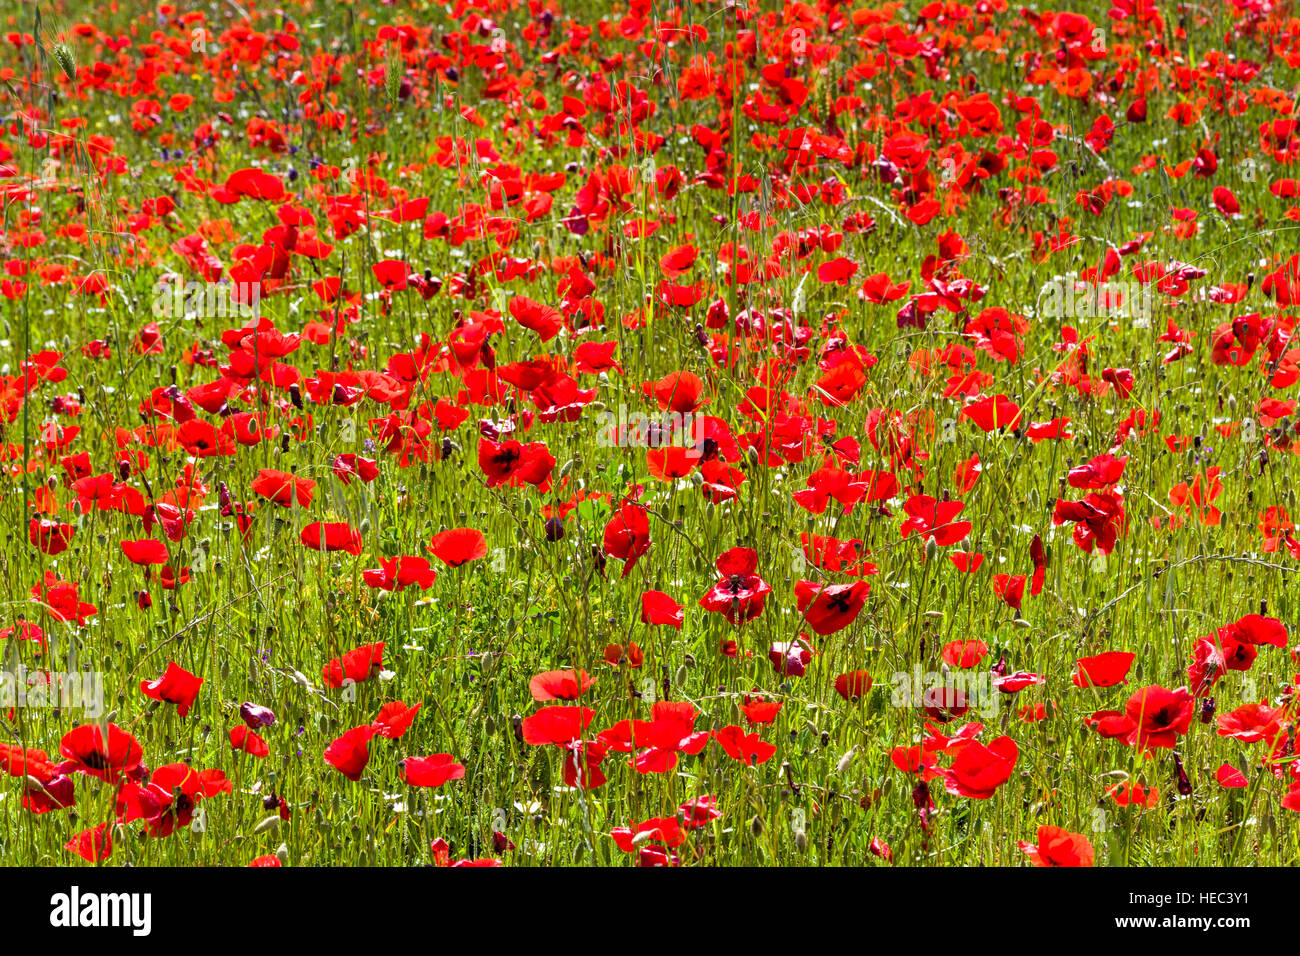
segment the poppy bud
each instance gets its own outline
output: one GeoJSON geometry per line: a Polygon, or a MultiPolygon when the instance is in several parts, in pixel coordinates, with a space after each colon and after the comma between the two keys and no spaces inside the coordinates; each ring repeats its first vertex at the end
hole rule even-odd
{"type": "Polygon", "coordinates": [[[240,707],[240,717],[250,728],[255,729],[272,726],[276,721],[276,716],[269,708],[249,702],[243,702],[240,707]]]}
{"type": "Polygon", "coordinates": [[[1186,796],[1193,794],[1193,789],[1189,778],[1185,771],[1181,760],[1176,753],[1174,759],[1177,777],[1177,788],[1180,794],[1186,796]]]}
{"type": "Polygon", "coordinates": [[[763,822],[760,816],[756,815],[751,822],[751,831],[755,837],[761,837],[764,831],[764,827],[763,822]]]}
{"type": "Polygon", "coordinates": [[[548,541],[553,543],[562,540],[565,535],[565,531],[563,523],[558,517],[552,517],[545,522],[545,534],[548,541]]]}

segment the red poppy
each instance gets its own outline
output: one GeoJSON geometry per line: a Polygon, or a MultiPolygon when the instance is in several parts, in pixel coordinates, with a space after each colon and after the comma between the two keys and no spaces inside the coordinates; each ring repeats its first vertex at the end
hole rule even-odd
{"type": "Polygon", "coordinates": [[[968,536],[973,525],[966,521],[955,521],[956,517],[965,508],[964,503],[954,500],[939,501],[928,495],[912,495],[904,505],[904,510],[909,517],[900,528],[902,536],[907,537],[914,533],[933,540],[938,546],[943,547],[955,544],[968,536]]]}
{"type": "Polygon", "coordinates": [[[857,618],[864,606],[871,587],[866,581],[857,581],[850,584],[823,584],[799,579],[794,587],[797,605],[809,627],[816,633],[823,636],[834,633],[850,625],[857,618]]]}
{"type": "Polygon", "coordinates": [[[403,736],[413,723],[421,707],[421,703],[416,703],[413,707],[409,707],[402,701],[393,701],[383,705],[371,726],[376,735],[388,739],[398,739],[403,736]]]}
{"type": "Polygon", "coordinates": [[[288,473],[267,469],[260,469],[257,476],[250,485],[250,489],[256,494],[286,508],[290,507],[296,499],[298,505],[304,508],[310,507],[317,482],[288,473]]]}
{"type": "Polygon", "coordinates": [[[837,693],[847,701],[855,701],[865,696],[871,689],[873,682],[869,672],[862,670],[858,670],[839,675],[835,678],[834,686],[837,693]]]}
{"type": "Polygon", "coordinates": [[[421,787],[438,787],[450,781],[465,778],[465,766],[455,762],[451,754],[439,753],[424,757],[407,757],[401,763],[403,778],[407,785],[421,787]]]}
{"type": "Polygon", "coordinates": [[[349,730],[329,744],[323,755],[326,762],[352,781],[359,781],[370,758],[368,743],[376,733],[372,726],[361,726],[349,730]]]}
{"type": "Polygon", "coordinates": [[[1135,692],[1128,701],[1125,708],[1125,715],[1133,726],[1128,743],[1135,743],[1143,749],[1152,748],[1171,748],[1176,745],[1179,737],[1187,733],[1196,709],[1196,700],[1186,687],[1171,690],[1155,685],[1150,685],[1135,692]]]}
{"type": "Polygon", "coordinates": [[[229,733],[232,750],[244,752],[255,758],[264,758],[270,755],[269,748],[264,739],[243,723],[232,728],[229,733]]]}
{"type": "Polygon", "coordinates": [[[137,565],[164,565],[169,561],[170,557],[166,546],[163,542],[150,538],[145,539],[121,542],[121,547],[128,560],[137,565]]]}
{"type": "Polygon", "coordinates": [[[325,687],[338,688],[343,687],[347,683],[359,683],[369,679],[383,670],[383,655],[385,642],[379,642],[374,644],[364,645],[349,651],[340,658],[330,660],[322,669],[322,679],[325,687]]]}
{"type": "Polygon", "coordinates": [[[186,716],[193,705],[204,682],[204,678],[199,678],[182,668],[174,662],[169,663],[162,677],[153,681],[142,681],[139,688],[146,696],[158,701],[177,705],[177,714],[182,717],[186,716]]]}
{"type": "Polygon", "coordinates": [[[684,620],[684,609],[666,593],[654,590],[643,592],[641,599],[641,622],[652,625],[669,625],[680,631],[684,620]]]}
{"type": "Polygon", "coordinates": [[[1038,828],[1037,845],[1020,840],[1017,845],[1026,854],[1036,867],[1091,867],[1094,862],[1094,849],[1085,836],[1057,827],[1045,825],[1038,828]]]}
{"type": "Polygon", "coordinates": [[[483,558],[487,555],[488,551],[485,535],[480,531],[472,528],[456,528],[441,532],[433,537],[427,549],[449,567],[458,567],[469,562],[483,558]]]}
{"type": "Polygon", "coordinates": [[[976,799],[988,799],[995,795],[998,788],[1010,778],[1018,759],[1018,749],[1014,740],[1007,736],[1001,736],[992,741],[987,747],[977,741],[972,740],[960,749],[950,768],[940,771],[945,781],[945,787],[949,793],[976,799]]]}
{"type": "Polygon", "coordinates": [[[1092,657],[1082,658],[1077,661],[1077,668],[1072,677],[1073,686],[1084,688],[1091,686],[1101,688],[1109,687],[1126,682],[1126,677],[1137,655],[1127,652],[1109,651],[1092,657]]]}
{"type": "Polygon", "coordinates": [[[566,745],[579,739],[594,717],[594,711],[581,706],[554,706],[543,708],[522,721],[522,734],[524,742],[531,745],[542,745],[547,744],[566,745]]]}
{"type": "Polygon", "coordinates": [[[758,734],[747,734],[740,726],[728,725],[713,733],[714,738],[728,756],[748,766],[765,763],[776,753],[776,746],[762,740],[758,734]]]}
{"type": "Polygon", "coordinates": [[[585,671],[557,670],[537,674],[530,680],[529,689],[534,700],[541,702],[555,700],[576,700],[590,688],[595,681],[585,671]]]}
{"type": "Polygon", "coordinates": [[[722,614],[727,621],[735,626],[754,619],[762,614],[765,598],[773,590],[757,573],[757,552],[750,548],[736,547],[720,555],[715,562],[718,580],[699,602],[706,611],[722,614]]]}
{"type": "Polygon", "coordinates": [[[91,863],[97,863],[107,859],[112,853],[112,823],[102,823],[92,828],[76,833],[63,848],[77,855],[91,863]]]}
{"type": "Polygon", "coordinates": [[[63,769],[82,773],[111,783],[124,774],[130,773],[140,766],[143,753],[141,745],[129,734],[110,722],[107,727],[107,738],[99,725],[81,725],[63,736],[60,747],[60,753],[68,762],[63,769]]]}
{"type": "Polygon", "coordinates": [[[650,548],[649,522],[646,509],[632,500],[624,500],[604,529],[603,544],[605,554],[624,562],[622,576],[626,577],[638,561],[650,548]]]}
{"type": "Polygon", "coordinates": [[[362,534],[345,522],[331,523],[317,521],[303,528],[300,537],[301,543],[309,549],[321,551],[343,551],[358,557],[364,549],[362,534]]]}

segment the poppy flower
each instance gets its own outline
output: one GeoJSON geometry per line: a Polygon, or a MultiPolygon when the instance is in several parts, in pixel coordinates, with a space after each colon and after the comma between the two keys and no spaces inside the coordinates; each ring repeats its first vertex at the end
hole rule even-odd
{"type": "Polygon", "coordinates": [[[243,702],[240,707],[240,717],[250,729],[257,729],[272,726],[276,721],[275,713],[268,708],[249,702],[243,702]]]}
{"type": "Polygon", "coordinates": [[[863,609],[871,587],[866,581],[857,581],[850,584],[822,585],[812,581],[800,580],[794,585],[797,605],[809,627],[816,633],[823,636],[837,632],[853,623],[863,609]]]}
{"type": "Polygon", "coordinates": [[[73,853],[91,863],[97,863],[107,859],[112,853],[112,823],[101,823],[94,827],[74,834],[64,847],[66,851],[73,853]]]}
{"type": "Polygon", "coordinates": [[[515,487],[530,483],[543,491],[547,490],[551,473],[556,463],[543,442],[521,443],[512,439],[499,443],[485,437],[480,439],[477,458],[480,468],[487,477],[487,487],[494,487],[508,483],[515,487]]]}
{"type": "Polygon", "coordinates": [[[764,763],[776,753],[776,746],[762,740],[758,734],[745,732],[743,728],[735,725],[728,725],[712,733],[713,737],[729,757],[742,763],[746,766],[751,766],[764,763]]]}
{"type": "Polygon", "coordinates": [[[339,688],[348,683],[359,683],[369,679],[376,674],[383,670],[383,653],[386,642],[379,642],[374,644],[364,645],[349,651],[340,658],[330,660],[322,669],[322,679],[325,687],[339,688]]]}
{"type": "Polygon", "coordinates": [[[288,508],[296,501],[299,506],[305,508],[309,507],[312,501],[316,482],[289,473],[266,469],[260,469],[257,476],[249,486],[252,492],[282,507],[288,508]]]}
{"type": "Polygon", "coordinates": [[[255,758],[264,758],[270,755],[269,748],[264,739],[246,725],[241,724],[231,728],[229,735],[232,750],[244,752],[255,758]]]}
{"type": "Polygon", "coordinates": [[[68,549],[76,529],[73,525],[48,519],[33,518],[29,525],[29,539],[32,545],[46,555],[57,556],[68,549]]]}
{"type": "Polygon", "coordinates": [[[680,631],[684,620],[684,609],[667,594],[661,591],[652,590],[643,592],[641,599],[641,622],[651,625],[669,625],[680,631]]]}
{"type": "Polygon", "coordinates": [[[768,701],[759,696],[744,695],[739,708],[749,724],[768,724],[774,721],[782,708],[783,703],[779,701],[768,701]]]}
{"type": "Polygon", "coordinates": [[[1045,825],[1038,828],[1036,845],[1020,840],[1017,845],[1036,867],[1091,867],[1094,862],[1094,849],[1085,836],[1057,827],[1045,825]]]}
{"type": "Polygon", "coordinates": [[[1017,611],[1021,610],[1027,578],[1023,575],[997,574],[993,580],[993,590],[999,599],[1017,611]]]}
{"type": "Polygon", "coordinates": [[[865,696],[871,689],[873,682],[869,672],[862,670],[858,670],[839,675],[835,678],[834,687],[837,693],[847,701],[855,701],[865,696]]]}
{"type": "Polygon", "coordinates": [[[349,730],[329,744],[323,753],[324,760],[350,780],[359,781],[370,758],[369,743],[376,731],[370,726],[361,726],[349,730]]]}
{"type": "Polygon", "coordinates": [[[959,414],[959,419],[971,421],[985,433],[997,430],[1003,431],[1017,428],[1021,422],[1020,408],[1005,395],[998,395],[973,401],[963,406],[959,414]]]}
{"type": "Polygon", "coordinates": [[[413,723],[421,707],[421,703],[416,703],[413,707],[409,707],[401,700],[387,703],[382,706],[371,726],[376,735],[388,739],[398,739],[403,736],[413,723]]]}
{"type": "Polygon", "coordinates": [[[412,556],[400,556],[392,559],[380,559],[381,567],[377,569],[367,569],[362,572],[363,580],[369,587],[390,592],[401,592],[411,586],[417,586],[424,591],[433,585],[437,575],[426,559],[412,556]]]}
{"type": "Polygon", "coordinates": [[[166,546],[163,542],[150,538],[145,539],[121,542],[121,547],[124,554],[132,563],[139,565],[163,565],[167,563],[170,557],[166,546]]]}
{"type": "Polygon", "coordinates": [[[954,500],[940,501],[930,496],[917,494],[910,497],[904,504],[904,511],[909,516],[900,529],[903,538],[915,533],[932,540],[941,548],[957,543],[968,536],[972,528],[971,522],[954,520],[966,506],[962,502],[954,500]]]}
{"type": "Polygon", "coordinates": [[[655,401],[661,411],[683,413],[694,413],[703,403],[703,380],[693,372],[685,371],[676,371],[668,374],[658,381],[646,384],[646,391],[655,401]]]}
{"type": "Polygon", "coordinates": [[[552,706],[543,708],[522,721],[522,734],[524,743],[532,745],[542,745],[546,744],[565,745],[578,740],[594,718],[594,711],[581,706],[552,706]]]}
{"type": "Polygon", "coordinates": [[[450,781],[465,778],[465,766],[455,762],[451,754],[439,753],[424,757],[407,757],[401,763],[403,778],[407,785],[421,787],[438,787],[450,781]]]}
{"type": "Polygon", "coordinates": [[[757,552],[750,548],[736,547],[725,552],[716,559],[715,566],[719,578],[699,602],[706,611],[722,614],[733,627],[762,615],[766,596],[772,589],[757,573],[757,552]]]}
{"type": "Polygon", "coordinates": [[[696,732],[693,725],[697,716],[694,706],[686,702],[657,701],[651,708],[651,720],[625,720],[598,734],[598,741],[616,752],[635,753],[635,757],[627,763],[639,773],[667,773],[676,767],[679,754],[695,755],[702,751],[709,739],[708,731],[696,732]]]}
{"type": "Polygon", "coordinates": [[[162,677],[153,681],[141,681],[140,689],[146,696],[158,701],[177,705],[178,716],[185,717],[193,705],[204,682],[204,678],[199,678],[182,668],[174,662],[169,663],[162,677]]]}
{"type": "Polygon", "coordinates": [[[622,577],[626,577],[638,561],[650,548],[649,522],[646,508],[631,500],[624,500],[605,527],[603,538],[604,551],[609,556],[624,562],[622,577]]]}
{"type": "Polygon", "coordinates": [[[530,680],[529,689],[534,700],[541,702],[555,700],[576,700],[590,688],[595,681],[584,671],[555,670],[537,674],[530,680]]]}
{"type": "Polygon", "coordinates": [[[1143,749],[1154,748],[1171,748],[1176,746],[1179,737],[1187,733],[1196,709],[1195,699],[1185,686],[1172,690],[1156,685],[1150,685],[1139,690],[1130,697],[1125,707],[1125,715],[1133,725],[1129,741],[1143,749]]]}
{"type": "Polygon", "coordinates": [[[143,754],[141,745],[128,733],[110,722],[106,735],[99,725],[86,724],[78,727],[63,736],[60,747],[60,753],[69,762],[62,768],[68,771],[77,772],[109,782],[113,782],[123,775],[131,773],[140,766],[143,754]]]}
{"type": "Polygon", "coordinates": [[[1238,789],[1247,787],[1249,782],[1246,776],[1238,769],[1227,763],[1222,763],[1215,774],[1216,781],[1225,789],[1238,789]]]}
{"type": "Polygon", "coordinates": [[[974,739],[963,746],[950,767],[940,772],[944,779],[947,792],[976,799],[988,799],[995,795],[998,788],[1010,778],[1018,759],[1018,749],[1014,740],[1007,736],[1001,736],[992,741],[987,747],[974,739]]]}
{"type": "Polygon", "coordinates": [[[358,557],[365,547],[361,533],[345,522],[331,523],[317,521],[304,527],[300,535],[301,544],[310,549],[320,551],[343,551],[358,557]]]}
{"type": "Polygon", "coordinates": [[[950,642],[942,648],[942,657],[945,663],[952,667],[967,669],[975,667],[987,656],[989,649],[987,645],[983,640],[975,638],[950,642]]]}
{"type": "Polygon", "coordinates": [[[703,795],[687,801],[678,808],[681,815],[681,826],[688,830],[697,829],[707,825],[713,820],[721,818],[722,814],[718,808],[716,798],[709,795],[703,795]]]}
{"type": "Polygon", "coordinates": [[[449,567],[455,568],[486,556],[488,552],[486,538],[481,531],[470,528],[456,528],[441,532],[433,537],[427,549],[436,557],[449,567]]]}
{"type": "Polygon", "coordinates": [[[1137,655],[1129,652],[1108,651],[1096,656],[1079,659],[1072,680],[1074,686],[1082,688],[1092,687],[1105,688],[1126,682],[1126,677],[1137,655]]]}

